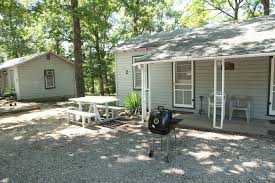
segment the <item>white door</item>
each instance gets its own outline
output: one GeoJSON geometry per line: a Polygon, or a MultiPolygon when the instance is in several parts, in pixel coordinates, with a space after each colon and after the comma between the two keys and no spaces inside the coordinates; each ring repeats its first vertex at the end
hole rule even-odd
{"type": "Polygon", "coordinates": [[[150,71],[150,66],[151,65],[147,64],[146,63],[144,72],[145,76],[145,93],[146,101],[147,111],[150,112],[151,110],[151,104],[150,89],[150,84],[151,86],[150,81],[151,81],[150,78],[151,78],[150,71]]]}
{"type": "Polygon", "coordinates": [[[273,58],[271,64],[270,85],[269,106],[269,115],[275,115],[275,76],[274,72],[275,68],[274,57],[273,58]]]}
{"type": "Polygon", "coordinates": [[[193,108],[194,108],[194,86],[193,67],[193,61],[184,61],[180,62],[177,62],[173,63],[173,74],[174,100],[174,106],[178,107],[193,108]]]}

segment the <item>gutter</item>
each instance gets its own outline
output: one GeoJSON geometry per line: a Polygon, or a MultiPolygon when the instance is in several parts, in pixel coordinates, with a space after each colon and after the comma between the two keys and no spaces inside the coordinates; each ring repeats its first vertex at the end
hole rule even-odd
{"type": "Polygon", "coordinates": [[[188,58],[184,57],[172,57],[169,59],[156,60],[154,61],[150,60],[138,62],[133,64],[133,66],[138,66],[147,64],[160,63],[166,63],[182,61],[202,61],[217,60],[230,59],[243,58],[260,57],[264,57],[275,56],[275,52],[272,52],[268,53],[264,53],[254,54],[236,55],[226,56],[208,57],[192,57],[188,58]]]}

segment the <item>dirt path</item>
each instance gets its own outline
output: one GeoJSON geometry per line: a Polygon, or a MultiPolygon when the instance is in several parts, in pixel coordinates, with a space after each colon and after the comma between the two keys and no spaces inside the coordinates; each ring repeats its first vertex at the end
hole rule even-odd
{"type": "Polygon", "coordinates": [[[62,109],[57,106],[47,106],[41,110],[10,116],[1,116],[0,121],[0,182],[275,182],[275,142],[269,139],[257,139],[240,136],[181,129],[178,134],[178,152],[174,152],[170,163],[162,162],[163,153],[156,152],[154,158],[150,159],[147,155],[152,136],[143,125],[132,122],[122,121],[109,125],[98,125],[88,129],[75,125],[66,124],[62,109]]]}

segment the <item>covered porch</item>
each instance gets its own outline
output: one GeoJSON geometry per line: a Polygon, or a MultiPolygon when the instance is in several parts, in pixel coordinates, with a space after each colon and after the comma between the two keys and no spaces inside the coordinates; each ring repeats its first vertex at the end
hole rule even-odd
{"type": "MultiPolygon", "coordinates": [[[[233,129],[234,120],[227,121],[233,114],[233,118],[246,116],[247,120],[244,124],[247,129],[251,126],[256,127],[255,121],[260,120],[266,121],[275,120],[275,49],[275,29],[269,25],[274,25],[274,17],[267,17],[263,18],[257,18],[250,21],[233,24],[218,26],[212,26],[199,29],[191,29],[164,34],[156,35],[158,39],[149,38],[136,45],[136,49],[145,49],[144,55],[136,59],[132,66],[141,68],[141,88],[143,120],[147,120],[148,112],[159,105],[172,110],[197,114],[208,115],[207,120],[200,119],[208,128],[223,129],[230,123],[233,129]],[[242,107],[247,114],[239,113],[233,113],[233,109],[239,111],[242,107]],[[240,105],[244,102],[237,102],[244,96],[246,105],[240,105]],[[238,105],[235,105],[234,98],[238,105]]],[[[193,119],[189,120],[190,125],[195,125],[197,120],[193,119]]],[[[264,125],[265,122],[259,122],[259,125],[264,125]]],[[[241,127],[235,126],[235,131],[241,127]]]]}
{"type": "Polygon", "coordinates": [[[275,125],[270,122],[275,119],[272,114],[275,108],[274,96],[274,56],[265,54],[261,56],[249,55],[245,57],[223,58],[218,59],[200,60],[177,60],[173,59],[164,61],[154,61],[142,62],[136,65],[141,68],[142,82],[142,89],[141,87],[143,119],[145,121],[148,117],[149,111],[160,105],[164,106],[169,109],[176,111],[193,113],[193,115],[178,115],[177,118],[183,118],[182,126],[207,129],[213,128],[233,132],[264,135],[273,134],[275,129],[275,125]],[[244,111],[233,111],[233,120],[229,120],[231,100],[235,96],[246,96],[250,98],[249,120],[244,111]],[[209,95],[213,94],[213,105],[210,113],[210,117],[206,116],[209,112],[209,95]],[[233,64],[233,70],[227,71],[227,63],[233,64]],[[165,70],[160,70],[169,67],[173,68],[165,76],[165,70]],[[160,73],[162,73],[166,79],[162,79],[160,73]],[[181,67],[177,71],[177,65],[181,67]],[[165,95],[166,101],[164,99],[165,95]]]}

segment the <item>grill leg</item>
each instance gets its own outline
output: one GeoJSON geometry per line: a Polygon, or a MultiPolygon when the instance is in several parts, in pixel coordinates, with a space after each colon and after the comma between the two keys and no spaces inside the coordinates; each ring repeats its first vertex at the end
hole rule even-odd
{"type": "Polygon", "coordinates": [[[169,133],[166,137],[166,156],[164,157],[164,161],[168,163],[170,162],[169,155],[170,155],[169,148],[169,133]]]}
{"type": "Polygon", "coordinates": [[[176,129],[175,127],[174,129],[174,142],[175,148],[175,152],[178,152],[177,139],[176,132],[177,134],[176,129]]]}
{"type": "Polygon", "coordinates": [[[151,150],[150,150],[148,155],[150,158],[154,155],[155,143],[156,138],[154,137],[157,135],[153,134],[153,145],[151,150]]]}

